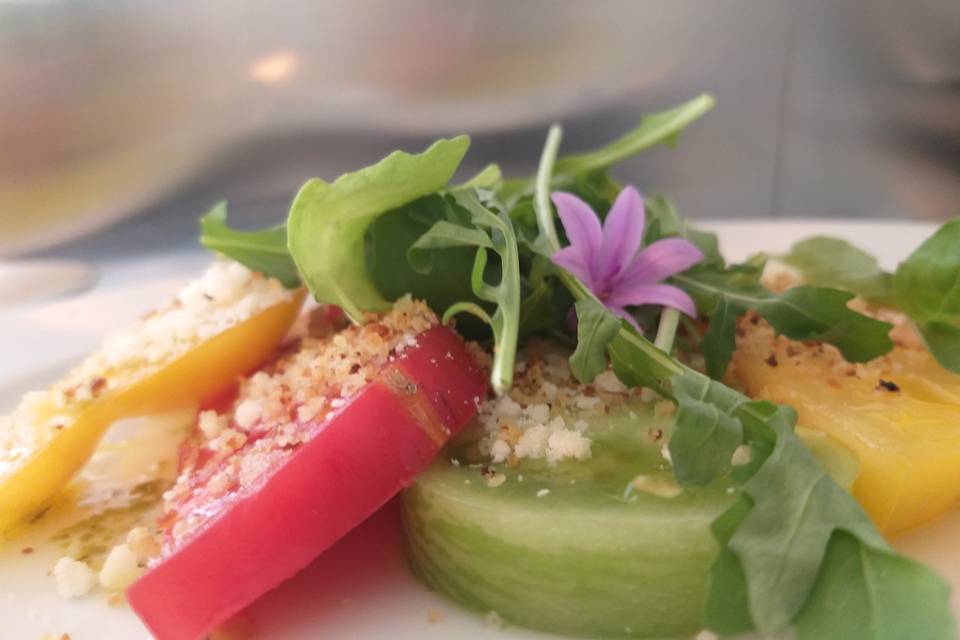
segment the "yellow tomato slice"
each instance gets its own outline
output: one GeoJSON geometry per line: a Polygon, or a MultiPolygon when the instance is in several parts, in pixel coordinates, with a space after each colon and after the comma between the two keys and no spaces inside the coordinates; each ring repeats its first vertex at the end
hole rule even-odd
{"type": "Polygon", "coordinates": [[[849,447],[859,458],[860,468],[852,492],[884,534],[894,535],[924,524],[951,508],[960,498],[960,377],[943,369],[914,337],[907,336],[909,329],[901,319],[893,334],[897,345],[891,353],[865,364],[848,364],[832,346],[800,343],[774,336],[772,330],[762,321],[748,319],[741,322],[732,372],[750,396],[788,404],[797,409],[800,425],[827,433],[849,447]]]}
{"type": "MultiPolygon", "coordinates": [[[[0,420],[0,534],[5,532],[44,508],[91,456],[105,431],[117,420],[196,406],[209,401],[228,390],[240,376],[256,368],[270,357],[295,320],[303,301],[303,292],[278,294],[273,287],[274,301],[246,317],[236,315],[237,320],[213,335],[182,340],[167,356],[153,357],[148,361],[135,357],[115,363],[90,379],[88,366],[80,378],[84,388],[76,389],[77,371],[47,392],[31,394],[14,414],[0,420]]],[[[250,294],[241,293],[235,304],[251,305],[250,294]]],[[[224,306],[211,306],[207,314],[224,314],[224,306]]],[[[87,363],[103,361],[96,353],[87,363]]],[[[179,309],[184,305],[177,303],[172,308],[179,309]]],[[[183,331],[172,324],[172,331],[183,331]]]]}

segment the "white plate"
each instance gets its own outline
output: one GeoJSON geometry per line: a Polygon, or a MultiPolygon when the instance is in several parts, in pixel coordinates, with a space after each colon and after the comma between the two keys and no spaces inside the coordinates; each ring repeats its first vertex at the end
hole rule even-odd
{"type": "MultiPolygon", "coordinates": [[[[237,637],[291,639],[322,638],[466,639],[545,638],[549,636],[512,628],[500,630],[485,624],[482,616],[466,612],[419,585],[406,571],[400,548],[395,509],[387,508],[356,530],[300,574],[257,602],[232,624],[237,637]]],[[[101,336],[154,306],[202,268],[196,253],[117,265],[106,271],[97,287],[84,295],[54,303],[0,311],[0,411],[11,409],[23,391],[49,383],[65,366],[96,346],[101,336]]],[[[46,574],[63,551],[42,539],[59,526],[55,518],[70,519],[66,512],[45,523],[45,529],[0,547],[0,638],[32,639],[69,632],[71,640],[147,639],[149,635],[126,606],[110,607],[101,595],[67,603],[57,596],[53,579],[46,574]],[[28,556],[21,551],[28,544],[35,549],[28,556]]],[[[818,234],[842,236],[880,256],[884,267],[892,268],[934,230],[931,224],[802,221],[705,223],[704,227],[719,231],[724,252],[732,259],[741,259],[758,250],[784,252],[798,238],[818,234]]],[[[895,542],[899,549],[936,567],[953,585],[960,585],[960,511],[895,542]]],[[[108,473],[117,463],[117,453],[104,452],[93,471],[108,473]]],[[[170,445],[151,447],[157,456],[171,455],[170,445]]],[[[176,420],[151,425],[157,433],[176,424],[176,420]]],[[[954,594],[954,610],[960,613],[960,602],[954,594]]]]}

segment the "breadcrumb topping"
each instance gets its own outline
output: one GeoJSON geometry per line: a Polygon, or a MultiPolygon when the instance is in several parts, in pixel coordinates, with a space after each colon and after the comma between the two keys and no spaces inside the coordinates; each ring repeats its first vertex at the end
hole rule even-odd
{"type": "Polygon", "coordinates": [[[367,324],[349,327],[332,334],[321,327],[300,340],[299,348],[241,382],[238,396],[224,412],[206,411],[200,414],[194,443],[175,486],[165,494],[164,524],[169,527],[168,543],[175,546],[202,526],[212,516],[210,504],[238,499],[244,492],[254,488],[267,471],[276,468],[314,434],[328,418],[342,408],[387,365],[408,349],[417,345],[417,336],[437,323],[437,317],[424,303],[405,297],[398,301],[391,312],[378,316],[369,315],[367,324]]]}

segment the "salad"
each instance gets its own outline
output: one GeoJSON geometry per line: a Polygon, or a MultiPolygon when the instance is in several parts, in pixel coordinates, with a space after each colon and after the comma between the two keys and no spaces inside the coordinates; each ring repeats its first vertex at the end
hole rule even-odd
{"type": "Polygon", "coordinates": [[[160,515],[123,520],[124,535],[108,548],[70,543],[51,571],[62,597],[121,596],[159,640],[200,639],[304,567],[399,493],[410,570],[433,590],[498,621],[571,636],[661,638],[791,633],[800,640],[954,638],[948,586],[933,570],[892,550],[887,537],[922,526],[951,509],[960,496],[960,218],[947,221],[890,274],[872,256],[840,239],[819,236],[796,243],[786,255],[767,255],[759,237],[756,255],[741,264],[726,261],[714,235],[683,222],[669,198],[617,182],[609,172],[619,161],[656,145],[671,144],[714,103],[704,94],[672,109],[644,117],[636,129],[597,150],[561,156],[562,129],[550,127],[535,177],[506,178],[495,164],[460,182],[455,177],[471,141],[465,136],[439,140],[419,155],[396,151],[376,164],[328,182],[312,178],[295,195],[286,224],[254,232],[231,229],[224,202],[201,217],[201,243],[218,255],[210,269],[168,304],[116,335],[50,389],[29,394],[0,424],[0,530],[11,543],[56,504],[117,420],[172,411],[188,411],[194,427],[179,440],[176,469],[148,484],[160,515]]]}

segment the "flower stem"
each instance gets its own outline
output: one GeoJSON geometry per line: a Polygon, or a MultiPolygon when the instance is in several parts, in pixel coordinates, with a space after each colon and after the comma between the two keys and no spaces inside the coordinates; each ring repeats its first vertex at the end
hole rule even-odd
{"type": "Polygon", "coordinates": [[[550,188],[554,164],[555,164],[562,135],[562,128],[558,125],[552,125],[549,130],[537,170],[534,199],[536,217],[541,233],[541,237],[545,238],[551,249],[551,253],[560,250],[559,238],[554,222],[552,209],[550,203],[550,188]]]}
{"type": "Polygon", "coordinates": [[[654,343],[657,348],[669,354],[673,346],[680,317],[680,312],[672,308],[664,307],[661,315],[657,333],[654,343]]]}

